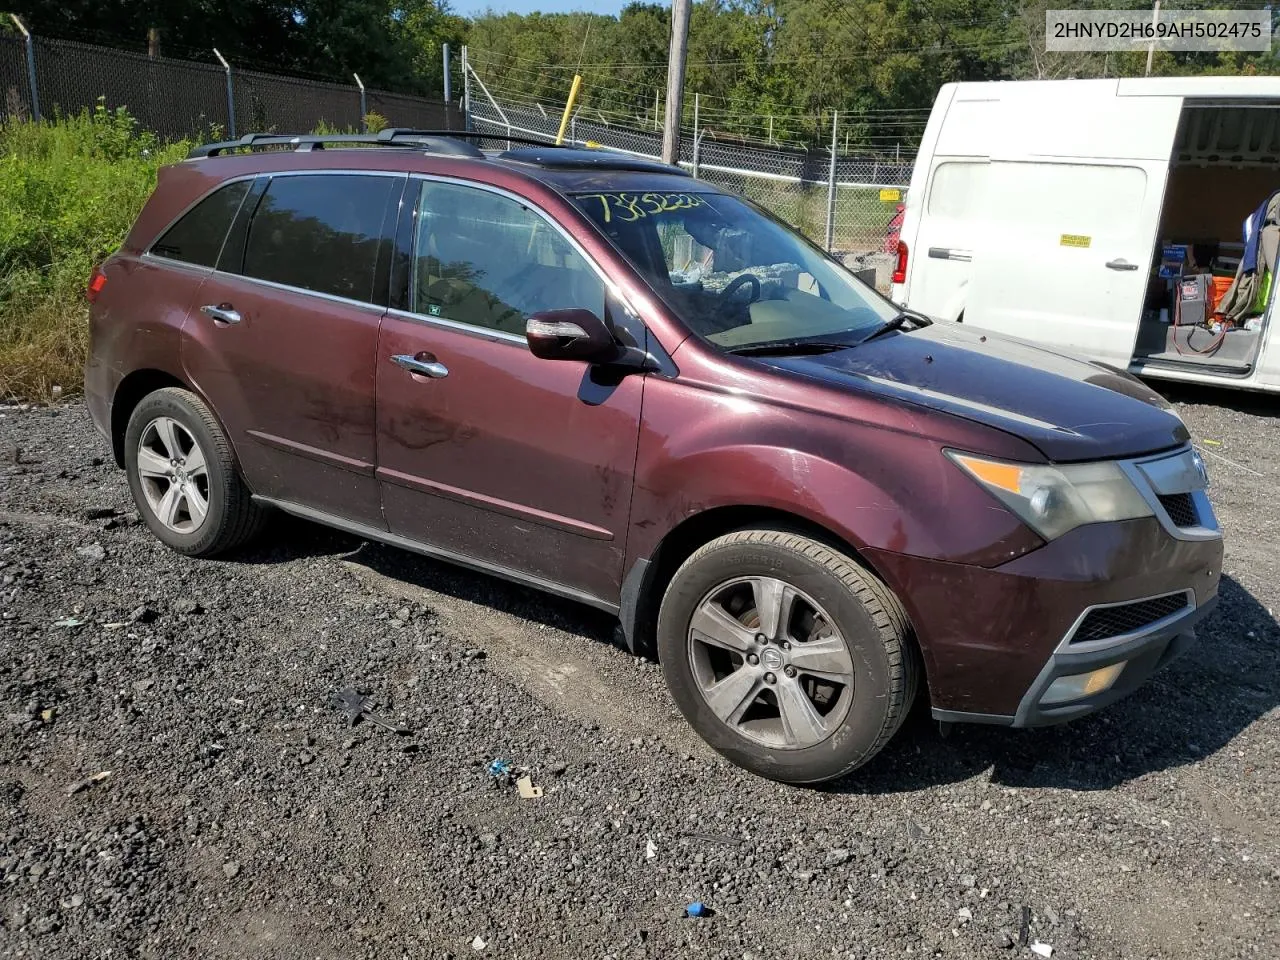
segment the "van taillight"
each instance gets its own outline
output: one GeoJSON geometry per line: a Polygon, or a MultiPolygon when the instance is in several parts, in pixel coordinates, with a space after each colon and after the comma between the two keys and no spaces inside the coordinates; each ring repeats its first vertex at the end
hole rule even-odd
{"type": "Polygon", "coordinates": [[[86,291],[86,298],[91,303],[95,302],[98,296],[106,284],[106,277],[100,267],[95,267],[91,275],[86,291]]]}
{"type": "Polygon", "coordinates": [[[896,252],[896,262],[894,271],[892,277],[892,283],[897,284],[903,284],[906,280],[906,274],[908,259],[908,245],[903,241],[899,240],[896,252]]]}

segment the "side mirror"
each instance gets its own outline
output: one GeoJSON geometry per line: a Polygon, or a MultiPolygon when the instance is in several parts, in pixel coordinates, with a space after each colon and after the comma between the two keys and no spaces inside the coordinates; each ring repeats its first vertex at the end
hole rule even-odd
{"type": "Polygon", "coordinates": [[[603,321],[590,310],[574,308],[540,312],[528,317],[526,324],[526,338],[531,351],[537,357],[550,360],[575,360],[590,363],[610,363],[618,360],[624,352],[603,321]]]}

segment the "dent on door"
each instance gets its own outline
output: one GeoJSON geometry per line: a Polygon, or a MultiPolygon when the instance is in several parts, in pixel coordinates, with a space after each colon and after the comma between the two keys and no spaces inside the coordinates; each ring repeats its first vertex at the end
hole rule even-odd
{"type": "Polygon", "coordinates": [[[541,360],[512,337],[448,329],[392,315],[383,324],[377,374],[378,470],[386,519],[393,532],[458,554],[600,599],[616,600],[637,440],[643,377],[633,375],[605,383],[584,362],[541,360]],[[435,377],[421,369],[433,363],[447,369],[447,376],[435,377]]]}

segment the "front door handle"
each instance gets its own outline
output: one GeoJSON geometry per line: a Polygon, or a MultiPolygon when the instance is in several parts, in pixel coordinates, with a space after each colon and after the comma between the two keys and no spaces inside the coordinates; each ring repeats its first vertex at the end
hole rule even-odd
{"type": "Polygon", "coordinates": [[[1138,269],[1138,265],[1127,261],[1127,260],[1120,258],[1106,262],[1106,268],[1119,271],[1133,271],[1138,269]]]}
{"type": "Polygon", "coordinates": [[[219,305],[205,305],[200,308],[201,312],[213,319],[216,323],[229,324],[238,324],[242,319],[240,313],[232,308],[230,304],[223,304],[219,305]]]}
{"type": "Polygon", "coordinates": [[[443,364],[437,361],[433,355],[426,353],[421,353],[417,355],[392,355],[391,361],[411,373],[420,375],[435,379],[440,379],[448,376],[448,368],[443,364]]]}

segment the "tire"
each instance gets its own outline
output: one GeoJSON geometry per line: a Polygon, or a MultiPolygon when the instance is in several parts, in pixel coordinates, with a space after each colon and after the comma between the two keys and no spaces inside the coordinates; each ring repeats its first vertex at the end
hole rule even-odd
{"type": "Polygon", "coordinates": [[[676,572],[663,598],[658,620],[659,659],[671,694],[687,720],[712,747],[735,764],[767,778],[794,784],[817,784],[847,774],[877,754],[904,722],[916,692],[920,670],[904,609],[884,583],[832,547],[799,534],[753,528],[724,535],[699,548],[676,572]],[[760,608],[791,611],[785,616],[760,616],[760,608]]]}
{"type": "Polygon", "coordinates": [[[125,468],[133,498],[143,520],[156,537],[177,552],[193,557],[211,557],[243,545],[259,531],[265,516],[264,508],[255,503],[240,475],[226,434],[206,404],[193,393],[179,388],[163,388],[144,397],[131,414],[124,439],[125,468]]]}

